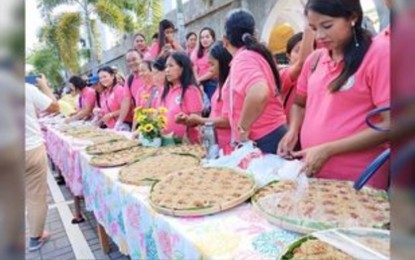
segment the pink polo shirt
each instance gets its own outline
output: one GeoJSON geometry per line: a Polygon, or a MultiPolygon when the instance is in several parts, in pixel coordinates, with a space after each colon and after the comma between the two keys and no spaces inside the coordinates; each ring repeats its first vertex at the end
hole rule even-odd
{"type": "MultiPolygon", "coordinates": [[[[182,93],[182,89],[180,85],[175,86],[171,87],[169,92],[163,101],[161,98],[161,94],[159,95],[158,106],[165,106],[168,110],[166,117],[167,117],[167,124],[164,133],[169,133],[173,132],[174,135],[178,137],[183,138],[185,134],[186,130],[186,126],[179,124],[175,124],[175,119],[176,115],[182,112],[186,114],[197,113],[201,113],[203,106],[201,91],[195,86],[191,86],[186,90],[183,101],[181,97],[182,93]]],[[[189,131],[188,135],[189,139],[192,143],[200,143],[198,129],[195,127],[189,127],[189,131]]]]}
{"type": "Polygon", "coordinates": [[[137,102],[137,107],[141,107],[150,108],[150,107],[155,108],[157,107],[157,101],[160,94],[160,89],[158,86],[154,85],[149,85],[151,86],[143,86],[137,94],[139,97],[136,98],[137,102]]]}
{"type": "Polygon", "coordinates": [[[140,98],[139,97],[138,93],[140,92],[144,85],[144,83],[142,79],[137,75],[134,74],[133,80],[131,85],[131,89],[128,85],[128,78],[127,76],[123,90],[123,95],[131,98],[134,99],[135,104],[136,104],[140,101],[136,98],[140,98]]]}
{"type": "MultiPolygon", "coordinates": [[[[107,89],[102,93],[100,99],[102,110],[102,115],[105,115],[109,113],[118,111],[120,109],[124,96],[124,88],[122,85],[118,84],[110,91],[107,89]]],[[[108,121],[107,126],[109,128],[114,128],[116,121],[117,118],[112,118],[108,121]]]]}
{"type": "Polygon", "coordinates": [[[146,47],[145,50],[139,52],[141,52],[143,56],[144,61],[145,60],[151,60],[155,57],[152,54],[151,50],[149,49],[151,48],[146,47]]]}
{"type": "Polygon", "coordinates": [[[79,101],[77,105],[78,110],[80,110],[83,108],[84,108],[89,105],[90,106],[93,108],[95,106],[96,98],[95,90],[94,89],[89,87],[85,87],[81,92],[79,97],[79,101]]]}
{"type": "Polygon", "coordinates": [[[258,140],[276,129],[286,123],[286,118],[281,99],[281,96],[277,92],[275,81],[271,68],[265,59],[259,54],[241,47],[234,56],[231,62],[231,66],[229,78],[230,82],[230,97],[231,101],[230,106],[233,107],[229,115],[232,129],[237,142],[239,137],[237,128],[239,123],[242,110],[246,96],[250,88],[256,84],[264,81],[268,85],[270,94],[269,96],[263,112],[252,125],[250,130],[249,137],[252,140],[258,140]]]}
{"type": "MultiPolygon", "coordinates": [[[[161,50],[159,50],[159,44],[160,43],[156,42],[152,44],[150,48],[150,52],[153,59],[159,56],[161,52],[161,50]]],[[[172,47],[173,50],[177,50],[178,49],[173,46],[172,47]]],[[[177,44],[176,42],[175,44],[177,44]]]]}
{"type": "MultiPolygon", "coordinates": [[[[389,66],[390,62],[389,49],[386,45],[373,42],[358,70],[338,92],[330,93],[327,86],[341,73],[343,62],[334,62],[329,55],[327,48],[316,51],[309,56],[305,63],[297,84],[297,95],[306,96],[306,102],[305,115],[301,131],[301,144],[304,149],[351,136],[368,128],[365,122],[365,118],[368,113],[377,107],[390,104],[390,75],[389,66]],[[311,74],[311,65],[318,51],[322,54],[315,71],[311,74]]],[[[326,162],[316,177],[345,180],[356,180],[364,170],[387,146],[383,145],[361,151],[337,155],[332,157],[326,162]]],[[[387,174],[382,169],[368,184],[381,188],[385,188],[387,183],[387,174]]]]}
{"type": "Polygon", "coordinates": [[[282,85],[282,99],[284,107],[284,110],[287,117],[287,121],[289,121],[289,116],[292,105],[294,104],[296,92],[296,81],[293,81],[290,75],[290,67],[289,67],[282,69],[279,71],[282,85]]]}
{"type": "Polygon", "coordinates": [[[208,55],[209,55],[208,51],[205,51],[202,57],[200,59],[197,55],[198,51],[198,48],[195,48],[191,55],[191,59],[193,63],[196,68],[197,77],[201,77],[206,74],[209,70],[210,66],[209,67],[208,55]]]}
{"type": "MultiPolygon", "coordinates": [[[[221,100],[218,100],[220,91],[219,87],[217,87],[212,97],[211,102],[211,111],[210,118],[217,118],[219,117],[228,118],[228,109],[225,107],[229,106],[227,97],[229,96],[229,87],[226,86],[226,82],[224,87],[223,85],[221,100]]],[[[219,147],[226,153],[227,151],[231,151],[231,130],[229,129],[215,127],[216,131],[218,142],[219,147]]]]}

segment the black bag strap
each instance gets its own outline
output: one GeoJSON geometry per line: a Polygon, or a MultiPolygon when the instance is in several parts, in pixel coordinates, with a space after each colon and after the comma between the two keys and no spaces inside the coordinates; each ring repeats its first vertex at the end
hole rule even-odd
{"type": "Polygon", "coordinates": [[[316,69],[319,63],[319,61],[322,55],[322,51],[319,51],[314,57],[313,63],[312,64],[310,68],[311,68],[311,74],[314,73],[314,72],[316,69]]]}
{"type": "Polygon", "coordinates": [[[132,97],[133,106],[135,109],[136,105],[136,104],[134,96],[132,94],[131,89],[134,78],[134,75],[132,74],[130,74],[127,81],[128,87],[132,97]]]}

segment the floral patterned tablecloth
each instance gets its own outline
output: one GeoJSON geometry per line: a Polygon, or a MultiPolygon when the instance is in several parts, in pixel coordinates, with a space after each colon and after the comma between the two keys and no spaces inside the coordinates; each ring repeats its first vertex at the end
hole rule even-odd
{"type": "Polygon", "coordinates": [[[60,170],[64,178],[67,185],[74,196],[83,196],[82,177],[80,163],[80,151],[85,149],[85,148],[88,143],[84,142],[80,142],[76,139],[68,136],[63,135],[62,133],[52,127],[47,127],[44,135],[46,146],[47,152],[49,156],[53,162],[60,170]]]}
{"type": "Polygon", "coordinates": [[[146,186],[140,187],[123,184],[118,181],[118,175],[120,168],[96,168],[89,164],[90,157],[85,151],[86,144],[78,140],[64,135],[50,126],[45,133],[45,137],[48,154],[56,165],[60,168],[68,186],[75,196],[84,195],[87,210],[93,211],[98,223],[102,225],[107,233],[118,246],[122,253],[130,255],[132,259],[257,259],[275,259],[282,251],[287,244],[299,238],[299,234],[286,231],[270,224],[264,219],[257,215],[250,204],[246,203],[222,213],[203,217],[181,218],[162,215],[154,211],[149,204],[148,198],[150,187],[146,186]]]}
{"type": "Polygon", "coordinates": [[[150,187],[140,187],[123,184],[118,181],[118,175],[120,168],[96,168],[89,165],[90,156],[81,151],[81,162],[85,203],[88,210],[93,211],[98,221],[105,229],[108,234],[119,247],[121,252],[130,255],[132,259],[275,259],[289,243],[299,238],[299,234],[286,231],[270,224],[256,213],[248,202],[237,207],[221,213],[209,216],[185,218],[172,217],[159,214],[152,209],[148,201],[150,187]]]}

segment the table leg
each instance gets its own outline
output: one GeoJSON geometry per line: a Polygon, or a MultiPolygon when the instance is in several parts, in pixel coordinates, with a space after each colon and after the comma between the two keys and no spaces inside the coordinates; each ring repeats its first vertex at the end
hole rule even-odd
{"type": "Polygon", "coordinates": [[[102,225],[98,223],[97,226],[97,231],[100,243],[101,248],[104,253],[107,254],[108,254],[110,250],[108,236],[105,230],[102,226],[102,225]]]}
{"type": "Polygon", "coordinates": [[[81,196],[74,196],[75,215],[75,218],[79,220],[84,218],[83,217],[81,211],[81,206],[80,204],[81,196]]]}

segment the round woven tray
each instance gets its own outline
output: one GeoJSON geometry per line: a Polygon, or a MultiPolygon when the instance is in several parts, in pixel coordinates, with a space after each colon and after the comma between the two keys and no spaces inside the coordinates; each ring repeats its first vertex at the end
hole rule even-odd
{"type": "MultiPolygon", "coordinates": [[[[220,204],[215,204],[203,207],[192,208],[186,209],[173,209],[160,206],[156,203],[153,200],[152,194],[151,194],[157,185],[169,185],[169,178],[165,178],[160,181],[155,183],[152,188],[150,194],[150,205],[158,212],[162,214],[181,217],[188,217],[208,215],[217,213],[222,212],[235,207],[245,202],[255,193],[256,189],[255,182],[253,178],[249,176],[243,171],[231,169],[236,174],[241,174],[246,177],[246,180],[249,180],[251,184],[249,189],[243,192],[239,197],[234,199],[235,200],[221,202],[220,204]]],[[[190,171],[194,171],[200,169],[217,169],[212,167],[210,168],[196,167],[196,168],[184,170],[180,172],[190,171]]],[[[207,191],[203,191],[199,190],[200,194],[204,196],[207,191]]],[[[172,176],[179,173],[177,172],[169,174],[169,176],[172,176]]],[[[185,189],[179,189],[178,192],[183,191],[183,193],[185,189]]],[[[210,184],[215,185],[215,182],[210,184]]]]}
{"type": "MultiPolygon", "coordinates": [[[[269,212],[269,208],[263,208],[258,201],[258,194],[262,190],[259,190],[257,194],[254,195],[251,200],[254,210],[268,221],[284,229],[295,232],[304,234],[308,234],[316,231],[334,228],[351,227],[346,223],[338,224],[323,222],[311,219],[294,219],[287,216],[280,216],[274,215],[269,212]]],[[[384,193],[368,187],[366,187],[360,192],[379,192],[382,196],[384,193]]],[[[374,227],[366,227],[369,228],[381,228],[388,223],[379,223],[379,226],[374,227]]],[[[321,179],[313,179],[319,181],[328,181],[321,179]]],[[[264,188],[273,184],[271,183],[266,186],[262,188],[264,188]]],[[[333,181],[334,182],[345,182],[343,181],[333,181]]],[[[272,183],[278,183],[277,181],[272,183]]],[[[322,205],[318,205],[319,207],[322,205]]]]}
{"type": "Polygon", "coordinates": [[[156,148],[152,148],[138,147],[138,146],[132,148],[112,153],[106,154],[102,154],[93,156],[90,161],[90,165],[97,167],[117,167],[132,163],[138,160],[143,157],[153,155],[157,150],[156,148]],[[112,161],[106,160],[107,157],[117,157],[112,161]],[[100,158],[104,158],[102,160],[97,162],[100,158]]]}
{"type": "Polygon", "coordinates": [[[94,155],[110,153],[124,150],[138,146],[138,145],[137,141],[131,140],[113,140],[107,142],[93,145],[89,146],[86,148],[86,152],[90,155],[94,155]]]}
{"type": "Polygon", "coordinates": [[[294,250],[310,239],[316,239],[313,235],[318,233],[319,232],[327,232],[340,230],[345,231],[352,232],[366,232],[369,234],[377,234],[377,235],[390,237],[390,232],[385,230],[368,228],[334,228],[336,229],[331,229],[322,231],[318,231],[308,235],[302,237],[294,241],[285,247],[281,254],[279,255],[278,259],[281,260],[290,260],[293,258],[292,255],[293,250],[294,250]]]}
{"type": "Polygon", "coordinates": [[[200,164],[200,160],[192,154],[167,154],[159,155],[157,152],[160,150],[155,150],[155,154],[144,156],[134,162],[131,163],[122,168],[119,174],[119,181],[126,184],[141,186],[142,185],[150,185],[159,180],[162,177],[150,176],[155,174],[151,174],[152,169],[147,167],[150,160],[151,160],[150,164],[156,163],[157,161],[158,165],[156,166],[162,167],[163,163],[170,163],[174,162],[175,158],[179,159],[182,158],[186,158],[186,160],[190,160],[195,163],[185,166],[176,164],[174,169],[165,174],[164,176],[173,171],[178,170],[183,170],[187,168],[193,167],[200,164]],[[131,175],[135,175],[130,168],[134,168],[137,167],[141,170],[146,171],[145,173],[139,172],[139,174],[132,179],[131,175]],[[182,168],[176,168],[180,166],[182,168]]]}

